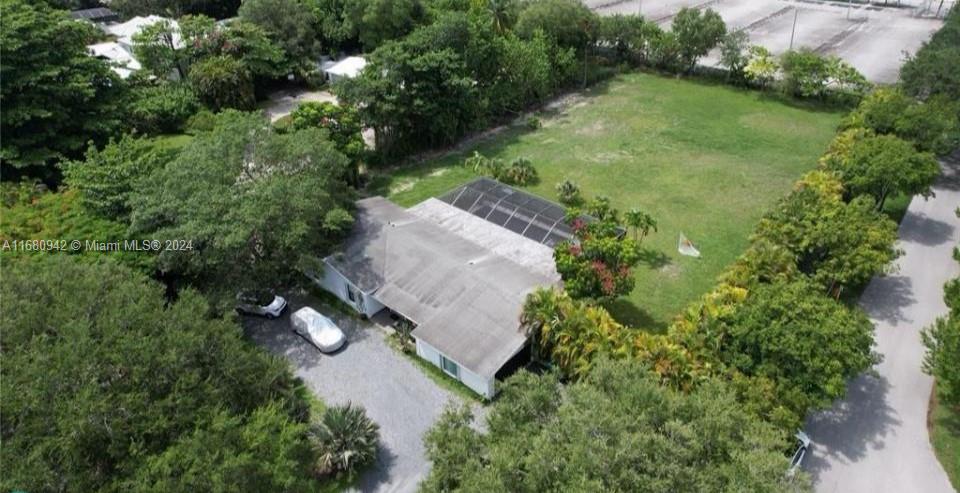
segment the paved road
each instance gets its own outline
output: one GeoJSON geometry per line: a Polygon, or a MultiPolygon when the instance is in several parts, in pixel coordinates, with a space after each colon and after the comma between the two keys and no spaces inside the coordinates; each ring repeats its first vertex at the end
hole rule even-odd
{"type": "Polygon", "coordinates": [[[424,455],[422,436],[432,425],[449,400],[459,401],[457,397],[436,385],[421,371],[387,345],[384,332],[371,324],[325,309],[318,303],[308,303],[332,318],[344,331],[348,339],[346,347],[331,355],[323,355],[290,330],[289,314],[303,305],[303,300],[291,300],[290,306],[283,316],[273,321],[245,316],[244,324],[248,334],[255,342],[288,359],[299,377],[328,404],[338,404],[350,401],[363,405],[371,418],[380,425],[381,445],[376,466],[361,478],[359,488],[365,492],[414,492],[419,482],[429,472],[429,464],[424,455]]]}
{"type": "Polygon", "coordinates": [[[942,299],[942,285],[960,272],[950,253],[960,238],[960,222],[953,212],[960,203],[960,152],[945,167],[944,176],[935,188],[936,198],[927,200],[915,197],[899,228],[900,246],[906,253],[898,261],[899,271],[873,280],[862,295],[861,304],[876,325],[877,349],[885,358],[876,368],[876,375],[864,375],[851,382],[847,397],[832,409],[809,418],[807,427],[814,444],[807,466],[814,478],[817,491],[853,493],[898,492],[937,493],[954,491],[929,442],[926,419],[932,379],[920,371],[923,352],[919,331],[947,311],[942,299]]]}

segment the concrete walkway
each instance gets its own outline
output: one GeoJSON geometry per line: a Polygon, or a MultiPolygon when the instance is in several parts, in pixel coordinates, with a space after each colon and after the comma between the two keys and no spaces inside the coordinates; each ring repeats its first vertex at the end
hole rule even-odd
{"type": "Polygon", "coordinates": [[[829,410],[810,417],[806,429],[814,443],[805,468],[813,475],[817,492],[871,493],[886,492],[909,493],[938,493],[954,491],[930,444],[926,423],[928,402],[934,381],[920,370],[924,351],[919,332],[948,310],[943,301],[943,284],[960,272],[950,253],[960,238],[960,222],[953,212],[960,204],[960,152],[945,164],[944,175],[935,188],[936,197],[926,201],[920,197],[914,198],[899,228],[899,246],[905,253],[898,261],[898,271],[873,280],[862,295],[861,304],[876,326],[877,351],[883,355],[883,361],[877,365],[875,375],[862,375],[851,382],[846,398],[829,410]]]}

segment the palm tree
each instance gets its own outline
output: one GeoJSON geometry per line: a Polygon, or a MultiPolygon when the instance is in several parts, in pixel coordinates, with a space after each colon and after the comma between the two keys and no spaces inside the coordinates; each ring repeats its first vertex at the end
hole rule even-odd
{"type": "Polygon", "coordinates": [[[352,475],[362,466],[372,462],[376,456],[379,438],[379,427],[366,414],[363,408],[348,402],[346,405],[335,406],[327,409],[319,422],[310,426],[310,434],[317,453],[317,472],[321,475],[330,475],[344,473],[352,475]]]}
{"type": "Polygon", "coordinates": [[[548,353],[552,347],[555,330],[560,323],[560,301],[561,296],[556,290],[549,288],[539,288],[527,296],[523,306],[520,318],[520,323],[525,332],[532,342],[533,359],[539,359],[549,356],[548,353]]]}
{"type": "Polygon", "coordinates": [[[658,225],[656,220],[650,215],[637,208],[633,208],[627,212],[624,216],[626,224],[633,229],[635,241],[639,244],[652,229],[656,233],[658,225]]]}

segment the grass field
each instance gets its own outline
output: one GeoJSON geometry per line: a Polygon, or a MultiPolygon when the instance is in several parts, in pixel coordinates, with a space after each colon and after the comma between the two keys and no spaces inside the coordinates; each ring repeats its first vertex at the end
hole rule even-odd
{"type": "Polygon", "coordinates": [[[951,409],[936,400],[932,400],[929,420],[931,441],[937,456],[955,488],[960,489],[960,409],[951,409]]]}
{"type": "Polygon", "coordinates": [[[476,176],[461,163],[475,149],[488,156],[509,160],[522,156],[531,159],[541,178],[529,191],[556,200],[555,184],[567,178],[577,183],[585,196],[606,195],[622,211],[635,206],[650,212],[659,220],[659,231],[645,241],[646,259],[636,270],[637,282],[635,291],[609,308],[620,321],[649,330],[660,330],[689,302],[710,289],[717,275],[746,248],[748,236],[764,211],[787,192],[802,173],[813,168],[835,132],[840,112],[800,108],[757,93],[709,83],[634,73],[616,77],[575,98],[563,109],[542,114],[542,128],[533,131],[525,125],[516,125],[446,156],[380,173],[371,181],[371,193],[386,195],[403,207],[442,193],[476,176]],[[691,239],[703,253],[700,259],[680,256],[676,251],[679,232],[691,239]]]}

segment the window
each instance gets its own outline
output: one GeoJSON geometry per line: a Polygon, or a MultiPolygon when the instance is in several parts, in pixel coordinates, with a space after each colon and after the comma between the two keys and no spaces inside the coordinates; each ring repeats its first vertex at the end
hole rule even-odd
{"type": "Polygon", "coordinates": [[[349,299],[349,301],[354,303],[356,302],[356,298],[355,293],[352,286],[348,283],[346,286],[347,295],[349,299]]]}
{"type": "Polygon", "coordinates": [[[459,369],[457,364],[453,361],[441,355],[441,366],[444,371],[451,376],[455,378],[459,378],[459,369]]]}

